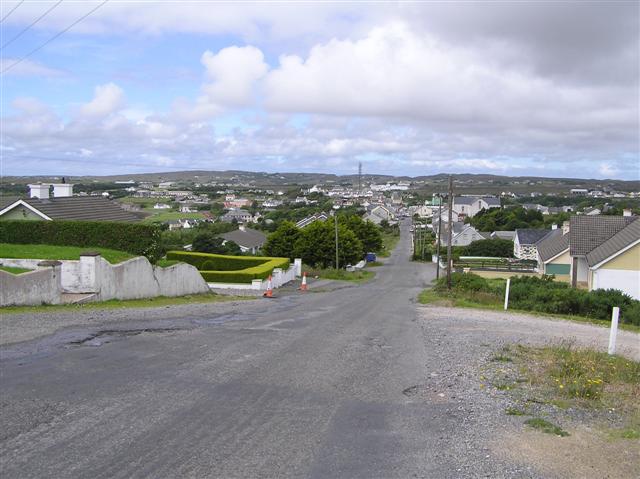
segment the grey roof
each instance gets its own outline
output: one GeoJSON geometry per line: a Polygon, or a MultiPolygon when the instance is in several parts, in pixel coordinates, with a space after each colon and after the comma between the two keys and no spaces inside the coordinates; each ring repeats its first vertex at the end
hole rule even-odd
{"type": "Polygon", "coordinates": [[[496,237],[500,239],[514,240],[515,236],[515,231],[502,230],[498,230],[491,233],[491,237],[496,237]]]}
{"type": "Polygon", "coordinates": [[[481,199],[491,206],[501,206],[501,203],[500,198],[491,196],[489,197],[482,197],[481,199]]]}
{"type": "Polygon", "coordinates": [[[583,256],[592,251],[636,220],[639,217],[607,216],[590,216],[581,215],[570,217],[570,254],[573,256],[583,256]]]}
{"type": "Polygon", "coordinates": [[[462,196],[458,197],[454,197],[454,205],[470,205],[479,199],[477,198],[479,197],[473,197],[462,196]]]}
{"type": "Polygon", "coordinates": [[[117,202],[97,196],[78,196],[76,197],[62,197],[45,199],[31,198],[22,198],[23,201],[36,209],[53,220],[105,221],[133,222],[140,221],[139,217],[123,209],[117,202]]]}
{"type": "Polygon", "coordinates": [[[237,230],[222,234],[221,237],[228,241],[232,241],[240,246],[248,248],[257,248],[262,246],[266,240],[266,235],[260,231],[248,228],[243,231],[239,229],[237,230]]]}
{"type": "Polygon", "coordinates": [[[569,248],[569,234],[563,235],[561,229],[552,230],[552,233],[548,235],[539,242],[537,246],[538,252],[542,261],[544,262],[558,255],[569,248]]]}
{"type": "Polygon", "coordinates": [[[540,229],[515,229],[515,235],[518,239],[518,242],[522,245],[534,245],[551,233],[552,230],[540,229]]]}
{"type": "Polygon", "coordinates": [[[627,247],[640,239],[640,221],[633,221],[620,231],[590,252],[586,255],[587,263],[591,266],[595,265],[605,260],[621,250],[627,247]]]}

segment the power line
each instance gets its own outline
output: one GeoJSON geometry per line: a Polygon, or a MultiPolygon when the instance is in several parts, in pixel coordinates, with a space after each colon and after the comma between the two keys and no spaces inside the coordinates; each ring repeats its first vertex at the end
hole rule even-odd
{"type": "Polygon", "coordinates": [[[104,0],[104,1],[78,19],[72,23],[67,27],[61,31],[56,34],[45,42],[31,51],[27,54],[16,61],[0,72],[0,75],[2,75],[44,47],[65,33],[92,14],[108,2],[110,0],[104,0]]]}
{"type": "Polygon", "coordinates": [[[3,50],[21,36],[27,31],[41,20],[58,6],[62,3],[63,0],[59,0],[58,2],[51,7],[26,27],[17,34],[10,40],[0,47],[0,51],[3,50]]]}
{"type": "Polygon", "coordinates": [[[4,22],[22,3],[26,0],[22,0],[14,6],[1,20],[0,18],[0,23],[4,22]]]}

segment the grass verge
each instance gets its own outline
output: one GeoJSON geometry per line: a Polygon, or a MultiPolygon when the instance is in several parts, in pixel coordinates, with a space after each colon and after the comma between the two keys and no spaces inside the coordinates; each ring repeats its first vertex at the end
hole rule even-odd
{"type": "Polygon", "coordinates": [[[391,253],[396,246],[400,239],[400,232],[395,233],[383,232],[382,235],[383,243],[383,247],[382,251],[377,256],[384,257],[390,257],[391,253]]]}
{"type": "MultiPolygon", "coordinates": [[[[508,387],[495,389],[506,391],[518,402],[524,402],[537,409],[536,413],[561,417],[571,411],[581,411],[580,417],[602,424],[612,438],[636,439],[640,438],[640,384],[640,363],[620,356],[611,355],[588,348],[578,348],[569,343],[539,347],[517,345],[504,347],[490,359],[489,364],[494,363],[495,373],[494,384],[508,384],[508,387]],[[492,360],[496,355],[510,359],[498,365],[492,360]]],[[[533,417],[524,423],[548,433],[563,435],[556,425],[538,417],[533,417]]],[[[514,406],[506,409],[508,415],[534,415],[514,406]]]]}
{"type": "Polygon", "coordinates": [[[0,270],[1,270],[14,274],[19,274],[31,271],[34,271],[31,269],[14,267],[6,266],[0,266],[0,270]]]}
{"type": "Polygon", "coordinates": [[[539,418],[532,418],[525,421],[525,424],[533,428],[545,433],[552,434],[563,437],[569,436],[569,432],[565,431],[560,427],[546,420],[539,418]]]}
{"type": "MultiPolygon", "coordinates": [[[[437,291],[431,287],[422,291],[418,296],[418,302],[422,304],[438,306],[483,309],[498,311],[504,311],[502,301],[496,301],[494,296],[490,294],[481,292],[455,292],[437,291]]],[[[591,324],[603,327],[610,328],[611,325],[610,321],[602,320],[580,316],[548,313],[535,311],[515,309],[510,307],[508,311],[520,313],[544,318],[566,320],[591,324]]],[[[640,332],[640,326],[624,323],[619,323],[619,328],[625,330],[633,332],[640,332]]],[[[501,280],[488,280],[491,281],[503,281],[501,280]]]]}
{"type": "Polygon", "coordinates": [[[329,269],[313,269],[305,268],[304,270],[307,272],[308,276],[313,277],[317,276],[321,279],[348,281],[359,283],[363,283],[370,280],[375,276],[375,272],[363,270],[358,270],[351,272],[345,270],[328,268],[329,269]]]}
{"type": "Polygon", "coordinates": [[[128,253],[121,251],[98,247],[89,247],[59,246],[39,244],[18,244],[0,243],[0,258],[32,259],[55,260],[78,260],[81,253],[89,251],[99,252],[105,260],[113,264],[121,262],[135,257],[128,253]]]}
{"type": "Polygon", "coordinates": [[[81,304],[48,305],[28,306],[9,306],[0,308],[0,314],[38,313],[62,311],[95,310],[108,310],[113,309],[136,308],[162,307],[198,303],[213,303],[255,299],[254,297],[244,296],[235,296],[219,295],[211,293],[205,293],[205,294],[191,295],[176,297],[165,297],[163,296],[152,298],[129,300],[112,300],[100,302],[81,304]]]}

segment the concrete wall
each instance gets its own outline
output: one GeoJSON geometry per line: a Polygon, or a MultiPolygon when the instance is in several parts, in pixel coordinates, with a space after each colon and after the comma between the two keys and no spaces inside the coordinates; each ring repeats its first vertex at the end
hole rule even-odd
{"type": "MultiPolygon", "coordinates": [[[[53,294],[43,274],[35,276],[34,283],[43,280],[43,287],[37,288],[25,283],[20,301],[5,304],[54,304],[60,302],[60,292],[77,293],[96,293],[95,300],[102,301],[113,299],[137,299],[161,296],[178,296],[190,294],[206,293],[210,291],[209,287],[195,267],[185,263],[181,263],[165,268],[154,266],[144,257],[137,257],[115,265],[111,264],[99,256],[81,256],[80,260],[63,260],[57,270],[57,296],[53,294]]],[[[27,259],[0,259],[2,265],[36,269],[41,260],[27,259]]],[[[20,278],[34,273],[25,273],[15,278],[20,278]]],[[[18,282],[12,280],[11,289],[18,282]]],[[[11,293],[12,299],[17,293],[11,293]]]]}
{"type": "Polygon", "coordinates": [[[61,273],[60,266],[53,267],[49,266],[37,270],[16,275],[0,270],[0,306],[23,305],[58,304],[61,299],[61,273]]]}
{"type": "MultiPolygon", "coordinates": [[[[272,275],[272,288],[276,289],[285,284],[296,279],[302,275],[302,261],[299,259],[295,259],[293,264],[286,270],[282,270],[281,268],[274,268],[272,275]]],[[[208,285],[211,289],[222,290],[249,291],[266,291],[268,287],[268,280],[259,280],[253,280],[253,283],[208,283],[208,285]]]]}

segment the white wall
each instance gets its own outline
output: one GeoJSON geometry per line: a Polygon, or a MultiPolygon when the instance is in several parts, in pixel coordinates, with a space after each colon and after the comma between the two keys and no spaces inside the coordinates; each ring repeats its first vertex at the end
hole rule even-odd
{"type": "Polygon", "coordinates": [[[593,272],[593,282],[592,289],[618,289],[640,301],[640,272],[631,270],[598,269],[593,272]]]}
{"type": "Polygon", "coordinates": [[[16,275],[0,270],[0,306],[19,305],[27,305],[56,304],[60,302],[61,284],[61,280],[60,266],[56,267],[47,267],[37,270],[16,275]]]}

